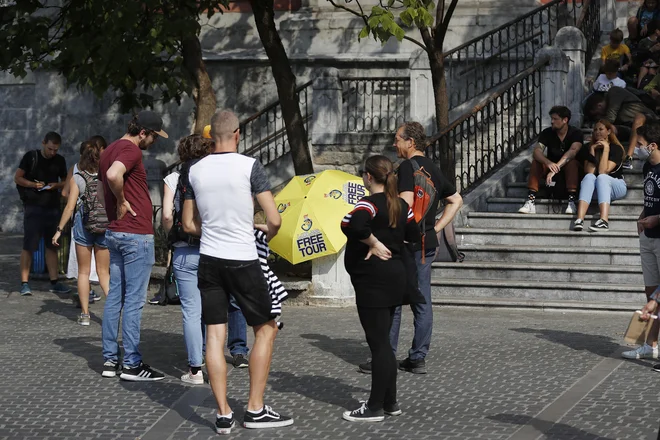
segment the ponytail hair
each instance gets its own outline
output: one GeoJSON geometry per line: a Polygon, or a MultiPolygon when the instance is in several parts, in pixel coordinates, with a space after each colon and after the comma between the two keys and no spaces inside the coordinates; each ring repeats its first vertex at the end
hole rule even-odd
{"type": "Polygon", "coordinates": [[[382,155],[376,155],[368,158],[365,163],[364,171],[370,174],[375,182],[385,186],[384,192],[386,196],[389,220],[389,227],[396,228],[401,214],[401,204],[398,193],[398,180],[393,168],[393,164],[391,160],[382,155]]]}

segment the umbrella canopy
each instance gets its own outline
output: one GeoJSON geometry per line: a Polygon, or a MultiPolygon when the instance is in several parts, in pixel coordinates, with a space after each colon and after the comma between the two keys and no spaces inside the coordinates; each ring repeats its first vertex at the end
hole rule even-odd
{"type": "Polygon", "coordinates": [[[339,252],[346,242],[346,238],[340,228],[341,220],[367,192],[361,178],[338,170],[328,170],[319,173],[294,177],[275,198],[278,209],[282,217],[282,227],[269,244],[270,249],[293,264],[299,263],[339,252]]]}

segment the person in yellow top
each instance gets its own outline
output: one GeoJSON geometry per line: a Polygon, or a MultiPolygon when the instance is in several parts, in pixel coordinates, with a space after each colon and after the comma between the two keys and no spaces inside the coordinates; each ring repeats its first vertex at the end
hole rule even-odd
{"type": "Polygon", "coordinates": [[[610,33],[610,44],[602,47],[601,58],[603,64],[610,59],[614,59],[620,63],[620,72],[626,72],[630,66],[632,59],[631,52],[627,45],[622,43],[623,39],[623,31],[616,29],[610,33]]]}

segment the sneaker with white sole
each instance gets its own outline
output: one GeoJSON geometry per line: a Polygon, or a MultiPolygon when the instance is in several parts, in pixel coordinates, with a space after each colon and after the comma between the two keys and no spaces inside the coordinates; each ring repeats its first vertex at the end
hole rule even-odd
{"type": "Polygon", "coordinates": [[[288,426],[293,424],[293,419],[287,416],[283,416],[276,412],[268,405],[265,405],[259,413],[255,413],[251,411],[246,411],[244,418],[243,426],[250,429],[271,428],[288,426]]]}
{"type": "Polygon", "coordinates": [[[115,377],[118,373],[120,369],[120,365],[119,364],[112,361],[108,360],[103,365],[102,377],[110,378],[115,377]]]}
{"type": "Polygon", "coordinates": [[[609,227],[608,222],[602,219],[598,219],[595,224],[589,227],[590,231],[595,232],[605,232],[609,230],[609,227]]]}
{"type": "Polygon", "coordinates": [[[216,413],[216,419],[215,426],[217,434],[226,435],[231,434],[232,427],[235,427],[235,422],[233,413],[227,416],[222,416],[216,413]]]}
{"type": "Polygon", "coordinates": [[[120,376],[120,379],[128,381],[142,382],[151,381],[156,381],[164,379],[164,375],[158,371],[154,370],[148,365],[144,363],[140,363],[140,365],[136,367],[132,368],[128,368],[124,367],[122,372],[120,376]]]}
{"type": "Polygon", "coordinates": [[[658,359],[658,347],[652,347],[646,343],[634,350],[627,351],[622,353],[621,356],[626,359],[658,359]]]}
{"type": "Polygon", "coordinates": [[[576,231],[582,231],[584,227],[584,221],[581,219],[576,219],[573,226],[573,230],[576,231]]]}
{"type": "Polygon", "coordinates": [[[402,414],[402,411],[399,406],[397,402],[393,404],[385,404],[383,410],[385,415],[392,416],[398,416],[402,414]]]}
{"type": "Polygon", "coordinates": [[[89,326],[90,324],[90,315],[81,313],[78,318],[77,323],[82,326],[89,326]]]}
{"type": "Polygon", "coordinates": [[[350,411],[344,411],[342,418],[345,420],[353,422],[363,421],[366,422],[382,422],[384,419],[384,412],[382,409],[377,411],[373,411],[368,408],[367,402],[362,402],[360,407],[354,410],[350,411]]]}
{"type": "Polygon", "coordinates": [[[566,211],[565,209],[565,214],[575,214],[577,211],[576,205],[574,201],[573,200],[569,200],[567,206],[566,211]]]}
{"type": "Polygon", "coordinates": [[[532,200],[528,199],[525,203],[518,211],[519,213],[528,214],[534,214],[536,213],[535,202],[532,200]]]}
{"type": "Polygon", "coordinates": [[[21,284],[20,295],[23,296],[31,296],[32,294],[31,288],[27,282],[25,282],[21,284]]]}
{"type": "Polygon", "coordinates": [[[624,169],[631,170],[633,169],[633,158],[629,156],[627,156],[624,160],[622,164],[622,168],[624,169]]]}
{"type": "Polygon", "coordinates": [[[194,374],[190,371],[183,375],[181,377],[182,382],[194,385],[203,385],[204,381],[203,374],[201,370],[200,370],[195,374],[194,374]]]}

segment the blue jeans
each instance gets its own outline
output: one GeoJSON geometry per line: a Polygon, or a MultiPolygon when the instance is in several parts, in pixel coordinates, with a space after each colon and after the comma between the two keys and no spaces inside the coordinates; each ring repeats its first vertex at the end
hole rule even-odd
{"type": "MultiPolygon", "coordinates": [[[[436,254],[437,249],[425,250],[425,262],[422,264],[422,251],[416,251],[415,256],[417,265],[418,277],[418,284],[420,291],[426,300],[426,304],[410,304],[414,317],[414,335],[411,347],[408,356],[411,360],[420,360],[425,358],[428,353],[431,341],[433,322],[433,312],[431,298],[431,267],[436,254]]],[[[399,334],[401,319],[401,308],[399,305],[394,312],[392,326],[390,332],[390,342],[395,355],[397,351],[399,334]]]]}
{"type": "Polygon", "coordinates": [[[183,318],[183,334],[188,356],[188,364],[192,367],[201,367],[203,362],[204,339],[204,325],[202,321],[201,295],[197,283],[197,273],[199,265],[199,248],[190,246],[174,248],[173,259],[173,269],[178,288],[183,318]]]}
{"type": "Polygon", "coordinates": [[[143,307],[146,300],[147,290],[152,267],[155,262],[154,247],[154,235],[149,235],[107,231],[106,240],[110,254],[110,286],[108,295],[105,302],[102,329],[103,360],[118,363],[119,357],[118,335],[120,318],[123,308],[122,335],[124,351],[123,366],[129,368],[134,368],[140,365],[142,359],[139,351],[140,333],[140,327],[143,307]]]}
{"type": "Polygon", "coordinates": [[[247,355],[249,350],[247,346],[247,323],[234,297],[231,295],[228,311],[228,339],[227,344],[231,355],[234,356],[240,354],[247,355]]]}
{"type": "Polygon", "coordinates": [[[599,204],[604,203],[610,204],[612,200],[617,200],[625,197],[627,190],[627,185],[623,179],[614,178],[606,174],[600,174],[597,176],[591,173],[585,175],[581,183],[580,189],[579,200],[591,203],[594,190],[596,190],[599,204]]]}

